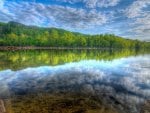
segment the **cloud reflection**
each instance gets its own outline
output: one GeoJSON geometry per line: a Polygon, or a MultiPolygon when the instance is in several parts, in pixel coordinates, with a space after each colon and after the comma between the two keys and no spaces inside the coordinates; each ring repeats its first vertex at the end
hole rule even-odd
{"type": "Polygon", "coordinates": [[[51,67],[46,66],[44,67],[32,68],[28,68],[23,70],[15,71],[8,70],[0,72],[0,83],[1,89],[0,94],[1,96],[10,91],[16,94],[38,93],[38,91],[41,92],[41,91],[53,93],[63,93],[61,92],[68,93],[66,92],[79,93],[89,95],[96,95],[100,96],[105,95],[111,99],[118,100],[119,105],[125,105],[136,112],[137,112],[137,105],[142,102],[146,99],[150,99],[150,62],[149,57],[147,54],[146,56],[130,57],[112,61],[106,61],[86,60],[74,63],[70,63],[63,65],[51,67]]]}

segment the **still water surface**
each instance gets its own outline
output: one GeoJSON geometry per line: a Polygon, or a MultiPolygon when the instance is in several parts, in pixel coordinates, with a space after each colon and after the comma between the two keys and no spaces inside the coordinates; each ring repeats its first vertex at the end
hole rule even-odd
{"type": "Polygon", "coordinates": [[[127,50],[121,51],[104,51],[100,50],[88,51],[57,51],[52,50],[48,51],[27,51],[5,52],[0,51],[0,99],[4,102],[5,108],[8,113],[143,113],[149,113],[148,109],[150,97],[150,56],[147,52],[139,51],[141,52],[127,50]]]}

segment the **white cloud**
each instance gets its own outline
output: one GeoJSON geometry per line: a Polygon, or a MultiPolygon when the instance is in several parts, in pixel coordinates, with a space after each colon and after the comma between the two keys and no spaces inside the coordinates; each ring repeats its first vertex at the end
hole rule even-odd
{"type": "Polygon", "coordinates": [[[136,26],[132,29],[138,34],[144,34],[142,35],[146,34],[150,35],[150,14],[145,15],[143,18],[136,18],[136,20],[133,24],[133,26],[136,26]],[[137,25],[138,25],[138,26],[137,27],[137,25]]]}
{"type": "Polygon", "coordinates": [[[138,0],[134,2],[132,3],[134,4],[132,4],[128,7],[127,8],[125,11],[125,14],[128,18],[133,19],[134,19],[134,22],[130,25],[145,25],[143,26],[148,25],[150,25],[150,20],[149,22],[150,18],[150,11],[143,8],[150,8],[150,0],[138,0]]]}
{"type": "Polygon", "coordinates": [[[2,10],[4,6],[5,0],[0,0],[0,10],[2,10]]]}
{"type": "Polygon", "coordinates": [[[132,18],[141,16],[147,12],[142,10],[144,9],[142,8],[145,8],[149,6],[150,4],[150,0],[138,0],[136,1],[135,1],[128,7],[127,8],[125,11],[126,15],[128,18],[132,18]]]}
{"type": "MultiPolygon", "coordinates": [[[[106,8],[110,6],[115,6],[121,1],[119,0],[97,0],[95,7],[97,6],[98,7],[105,7],[106,8]]],[[[93,1],[95,0],[91,0],[91,4],[92,2],[93,1]]],[[[87,1],[89,0],[85,0],[87,1]]],[[[93,6],[94,6],[94,5],[93,4],[93,6]]]]}
{"type": "Polygon", "coordinates": [[[100,8],[105,7],[106,8],[110,6],[115,6],[121,1],[119,0],[56,0],[56,1],[68,3],[74,4],[77,3],[82,3],[88,8],[95,8],[99,7],[100,8]]]}
{"type": "Polygon", "coordinates": [[[2,9],[4,4],[4,0],[0,0],[0,9],[2,9]]]}
{"type": "Polygon", "coordinates": [[[128,23],[130,28],[129,27],[129,32],[134,33],[134,36],[141,38],[145,40],[149,40],[150,38],[149,39],[150,31],[150,11],[147,9],[150,8],[150,0],[136,0],[138,1],[134,1],[130,6],[126,8],[125,12],[126,18],[127,16],[130,20],[131,18],[131,23],[128,23]]]}
{"type": "Polygon", "coordinates": [[[22,2],[18,3],[14,2],[6,2],[6,6],[3,7],[3,10],[0,11],[0,16],[1,14],[0,21],[15,21],[26,24],[33,25],[44,25],[46,22],[48,26],[49,25],[57,27],[87,27],[92,26],[105,24],[107,21],[107,15],[104,14],[93,9],[89,11],[88,11],[84,9],[80,9],[68,7],[61,6],[55,5],[46,5],[38,3],[34,3],[22,2]]]}

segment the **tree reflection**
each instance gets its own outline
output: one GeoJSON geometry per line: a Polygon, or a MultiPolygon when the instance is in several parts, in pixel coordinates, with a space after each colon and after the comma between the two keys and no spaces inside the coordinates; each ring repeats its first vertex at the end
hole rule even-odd
{"type": "Polygon", "coordinates": [[[110,61],[111,60],[129,56],[134,55],[142,54],[147,53],[147,52],[143,50],[139,51],[131,50],[28,50],[24,51],[0,51],[0,70],[9,69],[11,69],[16,70],[25,68],[30,67],[47,66],[52,66],[64,64],[64,63],[75,62],[82,60],[87,60],[91,59],[98,60],[106,60],[110,61]]]}

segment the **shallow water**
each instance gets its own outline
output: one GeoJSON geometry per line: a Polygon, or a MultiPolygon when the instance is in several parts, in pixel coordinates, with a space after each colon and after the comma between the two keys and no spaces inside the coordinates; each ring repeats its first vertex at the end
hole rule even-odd
{"type": "Polygon", "coordinates": [[[0,82],[0,98],[4,101],[7,112],[14,113],[138,113],[142,112],[144,104],[150,100],[150,54],[144,52],[126,51],[60,51],[20,51],[16,52],[0,52],[1,61],[0,82]]]}

